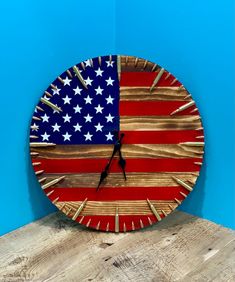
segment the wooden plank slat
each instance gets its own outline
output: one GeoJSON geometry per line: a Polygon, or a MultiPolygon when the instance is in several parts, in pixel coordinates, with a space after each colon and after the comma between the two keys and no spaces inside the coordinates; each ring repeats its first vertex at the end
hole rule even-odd
{"type": "MultiPolygon", "coordinates": [[[[151,72],[155,64],[151,62],[141,58],[137,58],[132,56],[121,56],[121,71],[124,72],[129,72],[133,71],[140,72],[151,72]]],[[[157,69],[158,68],[153,69],[156,71],[157,69]]]]}
{"type": "MultiPolygon", "coordinates": [[[[175,158],[200,157],[203,153],[202,147],[192,147],[180,145],[170,144],[146,144],[132,145],[123,144],[122,149],[122,153],[125,158],[159,158],[157,157],[175,158]]],[[[39,153],[38,160],[41,158],[106,158],[112,154],[113,149],[113,145],[98,145],[94,146],[86,145],[65,145],[67,146],[59,145],[55,146],[57,147],[49,148],[33,148],[34,153],[39,153]]]]}
{"type": "Polygon", "coordinates": [[[191,101],[191,97],[187,97],[189,93],[188,92],[188,91],[184,89],[179,89],[179,87],[155,87],[150,94],[149,89],[149,87],[120,87],[120,100],[123,101],[127,100],[127,101],[131,100],[138,101],[153,100],[151,101],[158,100],[168,100],[187,101],[191,101]]]}
{"type": "MultiPolygon", "coordinates": [[[[116,216],[116,208],[118,208],[118,213],[121,217],[121,215],[151,215],[152,212],[147,201],[146,200],[140,201],[109,201],[111,202],[105,201],[104,202],[98,201],[90,201],[88,200],[84,208],[80,212],[80,216],[105,215],[112,216],[116,216]]],[[[173,201],[150,201],[159,214],[163,208],[169,214],[171,211],[169,204],[175,209],[178,205],[173,201]]],[[[67,207],[72,209],[74,214],[84,202],[78,201],[71,201],[67,202],[59,201],[55,205],[60,209],[65,203],[67,207]]]]}
{"type": "Polygon", "coordinates": [[[148,130],[194,130],[200,127],[201,127],[201,123],[200,118],[199,116],[189,116],[186,115],[182,116],[171,116],[173,117],[165,116],[121,116],[120,119],[120,130],[124,131],[139,130],[147,131],[148,130]]]}
{"type": "Polygon", "coordinates": [[[36,148],[40,147],[38,148],[43,147],[49,147],[53,146],[53,148],[56,144],[55,143],[41,142],[30,142],[30,148],[36,148]]]}

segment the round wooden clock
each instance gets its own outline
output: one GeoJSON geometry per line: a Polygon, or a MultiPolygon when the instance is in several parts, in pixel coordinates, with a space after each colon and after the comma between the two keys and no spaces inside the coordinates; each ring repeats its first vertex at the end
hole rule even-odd
{"type": "Polygon", "coordinates": [[[35,173],[42,188],[54,205],[73,220],[88,227],[104,231],[123,232],[143,228],[161,220],[173,211],[187,196],[192,190],[199,173],[203,158],[204,138],[202,125],[198,110],[191,96],[182,84],[170,73],[158,65],[137,57],[109,55],[90,59],[73,66],[56,78],[44,93],[35,109],[30,128],[30,152],[35,173]]]}

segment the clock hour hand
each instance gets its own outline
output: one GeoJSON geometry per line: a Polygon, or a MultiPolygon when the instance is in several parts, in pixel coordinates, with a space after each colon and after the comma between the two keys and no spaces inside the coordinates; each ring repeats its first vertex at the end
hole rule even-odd
{"type": "Polygon", "coordinates": [[[108,171],[110,167],[112,160],[117,151],[120,151],[121,145],[121,141],[124,136],[124,134],[122,133],[119,139],[115,142],[113,152],[111,157],[110,158],[108,163],[103,171],[101,172],[99,184],[98,185],[96,190],[97,192],[99,188],[102,183],[108,175],[108,171]]]}
{"type": "Polygon", "coordinates": [[[97,192],[99,188],[102,183],[108,175],[108,171],[111,164],[111,162],[117,150],[114,146],[113,152],[111,158],[110,158],[108,163],[103,171],[101,172],[100,179],[99,183],[96,189],[97,192]]]}

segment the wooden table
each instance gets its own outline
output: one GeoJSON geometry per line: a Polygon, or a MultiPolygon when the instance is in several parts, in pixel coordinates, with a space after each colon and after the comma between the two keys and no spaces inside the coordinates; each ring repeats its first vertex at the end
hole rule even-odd
{"type": "Polygon", "coordinates": [[[160,223],[143,230],[124,234],[103,233],[89,230],[73,222],[60,213],[57,212],[23,227],[0,238],[0,281],[58,281],[79,281],[154,281],[158,282],[165,281],[183,281],[187,282],[194,281],[235,281],[235,236],[234,232],[208,221],[180,212],[175,212],[160,223]]]}

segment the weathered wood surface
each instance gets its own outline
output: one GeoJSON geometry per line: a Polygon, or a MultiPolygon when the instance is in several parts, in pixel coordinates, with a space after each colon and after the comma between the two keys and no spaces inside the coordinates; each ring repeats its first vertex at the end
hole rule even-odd
{"type": "Polygon", "coordinates": [[[148,71],[146,72],[156,71],[160,67],[155,64],[147,60],[140,58],[139,58],[132,56],[121,56],[121,68],[122,72],[131,72],[135,71],[137,72],[148,71]]]}
{"type": "Polygon", "coordinates": [[[151,96],[150,93],[149,87],[120,87],[120,100],[123,101],[146,101],[144,100],[151,101],[170,101],[174,100],[179,101],[191,101],[192,99],[188,96],[189,94],[187,90],[183,89],[179,89],[179,87],[155,87],[151,92],[151,96]]]}
{"type": "Polygon", "coordinates": [[[200,127],[201,127],[201,121],[199,116],[185,115],[183,116],[170,116],[172,117],[166,116],[121,116],[120,119],[120,130],[122,131],[147,130],[151,131],[152,130],[194,130],[200,127]]]}
{"type": "Polygon", "coordinates": [[[91,231],[68,219],[62,213],[58,212],[19,229],[0,238],[0,282],[23,281],[61,281],[65,282],[70,281],[119,281],[154,281],[158,282],[165,281],[183,281],[187,282],[196,281],[216,281],[220,282],[235,281],[235,234],[231,231],[208,221],[203,220],[181,212],[175,212],[159,223],[146,229],[136,232],[117,234],[91,231]]]}
{"type": "MultiPolygon", "coordinates": [[[[116,207],[119,207],[119,215],[148,215],[152,214],[147,201],[115,201],[115,207],[113,201],[98,202],[100,201],[88,201],[85,207],[81,212],[81,216],[98,215],[96,214],[103,215],[110,215],[114,216],[116,211],[116,207]]],[[[168,215],[171,211],[169,203],[173,209],[177,207],[177,203],[174,201],[152,201],[153,205],[155,205],[156,210],[161,214],[163,209],[168,215]]],[[[57,202],[57,206],[60,210],[64,203],[65,203],[67,208],[68,207],[75,212],[82,203],[81,201],[76,201],[78,202],[57,202]]]]}
{"type": "MultiPolygon", "coordinates": [[[[160,157],[177,158],[187,158],[201,157],[203,153],[203,148],[199,147],[190,147],[179,144],[123,144],[122,149],[122,153],[125,158],[156,158],[160,157]]],[[[32,152],[39,153],[38,161],[41,157],[44,158],[105,158],[112,154],[113,149],[113,145],[96,145],[95,147],[88,145],[57,145],[56,147],[50,148],[34,148],[32,152]]]]}

